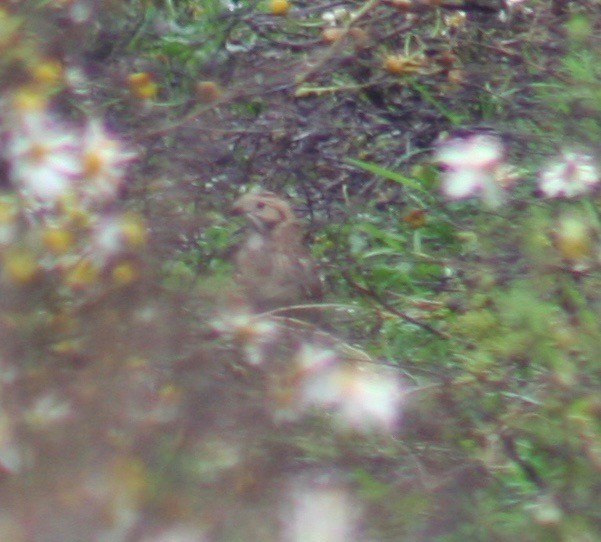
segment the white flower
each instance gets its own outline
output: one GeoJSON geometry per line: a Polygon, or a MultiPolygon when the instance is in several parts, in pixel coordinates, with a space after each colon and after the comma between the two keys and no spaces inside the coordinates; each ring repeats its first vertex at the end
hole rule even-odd
{"type": "Polygon", "coordinates": [[[316,407],[331,409],[341,426],[359,431],[380,430],[391,431],[395,428],[400,416],[403,396],[401,386],[396,374],[376,365],[360,364],[351,364],[341,360],[334,352],[326,350],[321,351],[313,347],[307,346],[302,350],[297,362],[301,365],[298,382],[298,401],[301,410],[316,407]]]}
{"type": "Polygon", "coordinates": [[[206,542],[208,539],[204,531],[200,527],[196,526],[182,524],[170,527],[153,534],[145,536],[142,540],[142,542],[206,542]]]}
{"type": "Polygon", "coordinates": [[[113,215],[99,216],[91,231],[89,249],[92,257],[102,265],[112,258],[124,252],[135,250],[144,244],[146,231],[144,224],[134,215],[113,215]]]}
{"type": "Polygon", "coordinates": [[[351,14],[346,9],[342,7],[338,7],[331,11],[327,11],[322,14],[322,20],[331,26],[335,26],[338,24],[343,22],[351,17],[351,14]]]}
{"type": "Polygon", "coordinates": [[[111,138],[104,130],[99,121],[91,121],[82,133],[73,129],[69,129],[52,117],[43,106],[29,109],[18,110],[13,116],[13,123],[4,152],[5,158],[10,165],[10,177],[12,182],[26,195],[41,203],[51,204],[65,197],[67,193],[75,191],[85,203],[106,202],[115,198],[124,180],[125,164],[134,158],[134,154],[123,150],[118,140],[111,138]]]}
{"type": "Polygon", "coordinates": [[[498,171],[503,165],[503,158],[504,150],[501,141],[496,137],[478,134],[465,138],[453,138],[442,142],[436,151],[435,160],[443,167],[442,180],[442,192],[450,199],[463,199],[475,196],[481,197],[489,206],[496,206],[502,202],[503,196],[500,184],[498,171]]]}
{"type": "Polygon", "coordinates": [[[71,404],[51,392],[38,398],[27,412],[25,418],[28,423],[33,426],[42,428],[49,427],[55,424],[63,422],[73,417],[74,411],[71,404]]]}
{"type": "Polygon", "coordinates": [[[90,248],[95,258],[103,262],[123,251],[126,245],[126,239],[123,230],[121,216],[107,216],[101,218],[92,231],[90,248]]]}
{"type": "Polygon", "coordinates": [[[437,150],[436,157],[436,161],[445,167],[456,170],[459,169],[473,169],[483,171],[493,171],[503,158],[503,146],[500,140],[494,136],[477,134],[466,138],[453,138],[449,140],[443,141],[437,150]]]}
{"type": "Polygon", "coordinates": [[[335,475],[324,472],[318,472],[299,476],[291,482],[287,497],[283,501],[281,512],[281,522],[283,527],[282,540],[286,542],[350,542],[356,540],[358,512],[358,504],[354,502],[346,483],[335,475]]]}
{"type": "Polygon", "coordinates": [[[567,151],[541,171],[539,175],[539,188],[546,197],[564,197],[569,198],[582,195],[591,192],[601,180],[598,166],[590,155],[577,152],[567,151]]]}
{"type": "Polygon", "coordinates": [[[77,155],[78,140],[74,132],[66,130],[47,115],[45,111],[31,111],[17,117],[17,124],[11,131],[5,152],[5,156],[10,165],[10,177],[12,182],[26,194],[40,201],[51,203],[63,197],[70,188],[80,169],[79,159],[77,155]]]}
{"type": "Polygon", "coordinates": [[[278,334],[278,327],[274,322],[265,318],[258,317],[242,307],[241,310],[223,315],[212,323],[213,329],[218,333],[229,337],[242,347],[247,362],[252,365],[259,365],[264,361],[266,350],[275,340],[278,334]]]}
{"type": "Polygon", "coordinates": [[[82,182],[80,189],[84,196],[93,201],[109,201],[115,198],[124,180],[125,164],[135,158],[135,154],[123,151],[119,141],[108,136],[99,121],[91,121],[88,125],[82,138],[80,154],[81,158],[81,172],[82,182]]]}
{"type": "Polygon", "coordinates": [[[305,343],[301,347],[296,356],[296,362],[302,372],[306,374],[313,373],[318,373],[329,368],[338,362],[338,356],[333,350],[316,346],[312,344],[305,343]]]}
{"type": "Polygon", "coordinates": [[[386,431],[393,431],[401,414],[402,393],[400,385],[395,374],[375,367],[347,367],[342,369],[337,376],[339,392],[338,409],[340,423],[357,431],[368,431],[374,429],[380,429],[386,431]]]}
{"type": "Polygon", "coordinates": [[[465,199],[477,195],[481,195],[488,191],[494,190],[494,178],[490,173],[475,169],[465,168],[466,169],[450,170],[444,172],[442,189],[445,195],[450,199],[465,199]]]}

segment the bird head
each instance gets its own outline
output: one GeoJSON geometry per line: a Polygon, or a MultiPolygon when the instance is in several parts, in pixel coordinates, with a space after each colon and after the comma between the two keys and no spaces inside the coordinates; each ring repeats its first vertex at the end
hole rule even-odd
{"type": "Polygon", "coordinates": [[[237,215],[244,215],[253,227],[260,231],[267,231],[286,221],[295,219],[295,216],[289,204],[271,192],[264,191],[253,193],[248,193],[240,197],[234,204],[231,210],[232,214],[237,215]]]}

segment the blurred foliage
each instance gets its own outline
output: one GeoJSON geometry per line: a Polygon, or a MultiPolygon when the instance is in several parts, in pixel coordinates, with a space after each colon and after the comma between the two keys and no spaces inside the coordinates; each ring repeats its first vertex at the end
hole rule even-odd
{"type": "Polygon", "coordinates": [[[543,540],[593,541],[601,537],[601,409],[598,352],[601,341],[601,225],[598,193],[575,199],[542,199],[535,188],[538,169],[566,147],[598,154],[601,137],[601,21],[596,0],[465,3],[372,1],[271,3],[250,1],[30,0],[0,7],[1,178],[0,221],[0,538],[13,541],[140,540],[280,540],[289,479],[315,471],[328,473],[327,487],[340,485],[360,502],[355,539],[384,541],[543,540]],[[286,419],[295,350],[287,340],[267,347],[263,365],[249,363],[265,330],[251,317],[225,334],[222,329],[240,308],[230,263],[241,225],[227,211],[240,190],[257,186],[289,195],[308,223],[313,253],[321,264],[329,293],[322,307],[328,339],[372,364],[394,370],[404,381],[403,417],[397,429],[382,434],[338,429],[327,411],[286,419]],[[61,209],[60,220],[48,231],[43,210],[30,209],[11,183],[11,164],[4,151],[11,133],[10,111],[31,95],[47,101],[53,114],[76,124],[95,114],[139,158],[130,165],[118,203],[88,211],[61,209]],[[521,178],[504,205],[490,210],[475,201],[448,202],[438,193],[439,172],[430,155],[440,135],[487,128],[502,137],[521,178]],[[122,213],[126,248],[97,269],[87,259],[95,230],[90,224],[112,211],[122,213]],[[141,223],[149,230],[134,242],[141,223]]]}

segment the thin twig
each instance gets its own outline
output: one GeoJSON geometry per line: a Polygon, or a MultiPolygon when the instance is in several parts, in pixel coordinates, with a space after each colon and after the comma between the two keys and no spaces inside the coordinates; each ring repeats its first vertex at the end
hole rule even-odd
{"type": "Polygon", "coordinates": [[[418,326],[441,338],[446,340],[451,337],[427,323],[417,319],[398,309],[390,305],[377,294],[371,286],[363,286],[357,283],[345,273],[342,274],[350,285],[364,295],[374,300],[379,304],[387,311],[396,316],[408,322],[418,326]]]}

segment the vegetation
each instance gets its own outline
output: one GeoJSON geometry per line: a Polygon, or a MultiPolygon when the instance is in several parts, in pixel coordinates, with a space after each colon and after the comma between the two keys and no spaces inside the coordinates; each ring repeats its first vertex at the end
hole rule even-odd
{"type": "Polygon", "coordinates": [[[596,541],[601,535],[601,415],[599,349],[601,342],[601,167],[597,161],[601,136],[601,18],[596,0],[440,2],[423,0],[273,1],[24,0],[0,9],[0,539],[16,541],[371,541],[596,541]],[[327,288],[326,299],[308,308],[319,318],[248,310],[230,267],[242,223],[229,213],[239,193],[259,187],[290,197],[307,224],[314,258],[319,261],[327,288]]]}

